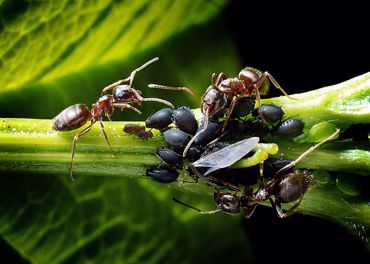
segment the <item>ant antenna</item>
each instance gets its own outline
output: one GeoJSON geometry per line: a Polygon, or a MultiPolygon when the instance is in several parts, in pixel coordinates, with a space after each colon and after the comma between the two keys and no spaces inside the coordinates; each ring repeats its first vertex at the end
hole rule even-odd
{"type": "Polygon", "coordinates": [[[192,209],[199,212],[199,213],[203,214],[207,214],[207,215],[216,213],[222,211],[219,209],[208,211],[204,211],[192,206],[181,201],[176,198],[173,197],[172,200],[184,206],[192,209]]]}
{"type": "Polygon", "coordinates": [[[165,100],[157,98],[142,98],[142,101],[145,102],[145,101],[158,102],[166,105],[172,108],[175,108],[173,104],[165,100]]]}
{"type": "Polygon", "coordinates": [[[132,84],[136,73],[142,70],[151,64],[159,60],[158,56],[148,61],[133,71],[131,72],[130,76],[124,79],[119,80],[107,86],[102,90],[101,95],[101,96],[105,95],[108,91],[113,89],[119,85],[121,84],[129,81],[129,86],[132,87],[132,84]]]}
{"type": "Polygon", "coordinates": [[[156,84],[149,84],[148,87],[151,88],[157,89],[170,90],[176,90],[183,91],[195,97],[196,97],[200,98],[198,94],[197,94],[189,88],[185,87],[169,86],[162,85],[156,84]]]}
{"type": "Polygon", "coordinates": [[[335,132],[331,135],[323,140],[317,144],[311,147],[306,151],[298,157],[298,158],[282,168],[276,173],[274,177],[275,177],[280,173],[285,171],[291,168],[296,165],[296,164],[302,160],[309,154],[320,146],[328,141],[332,140],[334,138],[339,134],[340,130],[338,127],[335,132]]]}

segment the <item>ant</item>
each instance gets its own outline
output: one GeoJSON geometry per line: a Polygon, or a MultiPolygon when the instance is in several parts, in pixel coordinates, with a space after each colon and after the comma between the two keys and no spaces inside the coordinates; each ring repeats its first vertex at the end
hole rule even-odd
{"type": "Polygon", "coordinates": [[[221,130],[221,134],[225,131],[227,124],[236,105],[240,99],[251,97],[255,92],[258,103],[260,103],[260,91],[263,87],[267,79],[286,96],[292,99],[283,89],[270,73],[266,71],[264,72],[251,67],[246,67],[239,72],[238,77],[232,78],[227,78],[225,74],[226,73],[212,74],[212,85],[209,86],[201,99],[201,110],[204,115],[204,124],[203,129],[197,132],[197,133],[188,144],[183,153],[184,158],[188,150],[198,135],[203,133],[207,128],[210,117],[211,118],[226,111],[226,117],[221,130]]]}
{"type": "MultiPolygon", "coordinates": [[[[175,108],[170,102],[157,98],[144,98],[139,90],[132,87],[135,75],[140,71],[149,65],[159,60],[159,58],[157,57],[150,60],[131,72],[131,74],[127,78],[119,80],[109,85],[102,90],[101,95],[97,102],[92,105],[91,112],[85,104],[72,105],[64,110],[54,118],[54,122],[53,129],[59,131],[70,131],[82,127],[86,122],[90,120],[90,125],[74,136],[72,146],[72,156],[69,170],[72,181],[74,181],[72,170],[73,162],[76,148],[77,140],[82,136],[89,132],[95,123],[99,122],[102,131],[106,141],[113,155],[115,155],[107,137],[102,120],[104,114],[110,121],[114,110],[113,108],[130,109],[141,115],[141,111],[130,104],[135,104],[141,106],[143,102],[150,101],[162,103],[172,108],[175,108]],[[107,93],[112,90],[112,95],[107,93]],[[128,82],[129,84],[121,85],[128,82]]],[[[180,89],[172,88],[171,90],[182,90],[180,89]]]]}
{"type": "Polygon", "coordinates": [[[265,184],[262,177],[260,185],[257,191],[253,193],[253,186],[247,186],[245,187],[241,196],[237,196],[237,194],[228,192],[222,193],[217,185],[214,195],[214,200],[217,205],[217,209],[209,211],[204,211],[173,198],[174,201],[199,212],[203,214],[211,214],[221,212],[234,215],[239,214],[242,209],[245,218],[250,218],[259,203],[269,200],[275,212],[279,218],[285,218],[294,214],[296,209],[302,201],[304,195],[309,188],[313,178],[312,174],[306,171],[296,171],[277,177],[280,174],[285,172],[294,166],[317,148],[326,142],[333,139],[339,134],[340,130],[338,128],[334,133],[322,141],[307,150],[296,159],[277,171],[273,178],[265,184]],[[284,212],[280,205],[283,203],[290,203],[292,202],[296,202],[291,208],[284,212]],[[274,201],[272,198],[274,196],[274,201]]]}

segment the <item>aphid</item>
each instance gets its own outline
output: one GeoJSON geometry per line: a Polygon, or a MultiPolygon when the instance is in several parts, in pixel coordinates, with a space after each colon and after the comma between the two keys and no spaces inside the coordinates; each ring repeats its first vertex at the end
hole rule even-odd
{"type": "Polygon", "coordinates": [[[114,153],[104,129],[104,126],[102,120],[104,115],[110,120],[111,115],[113,114],[114,108],[130,109],[140,114],[142,112],[130,104],[133,103],[139,105],[146,101],[152,101],[159,102],[174,107],[172,104],[164,100],[156,98],[143,98],[140,91],[132,88],[132,83],[137,72],[143,69],[152,63],[159,60],[158,58],[154,58],[133,71],[131,73],[129,77],[118,81],[104,88],[100,97],[97,102],[92,105],[91,112],[85,105],[79,104],[68,107],[55,117],[54,122],[53,129],[59,131],[67,131],[76,129],[84,125],[89,119],[91,124],[74,136],[72,144],[72,156],[69,170],[71,179],[74,180],[72,173],[72,169],[77,140],[82,136],[91,130],[92,125],[98,121],[106,141],[114,156],[114,153]],[[112,95],[107,94],[109,90],[114,90],[112,95]],[[129,85],[120,85],[125,82],[129,82],[129,85]]]}
{"type": "Polygon", "coordinates": [[[242,97],[244,98],[240,98],[236,103],[232,113],[230,117],[233,118],[241,117],[247,115],[253,111],[254,110],[255,102],[255,98],[251,97],[242,97]]]}
{"type": "Polygon", "coordinates": [[[223,212],[229,214],[239,214],[242,208],[245,217],[248,218],[252,215],[255,209],[260,202],[269,200],[274,210],[278,217],[283,218],[288,217],[295,213],[295,210],[299,205],[302,200],[304,195],[308,189],[313,178],[312,174],[311,174],[306,171],[298,171],[286,174],[278,177],[278,175],[285,172],[294,166],[305,157],[317,148],[326,142],[333,139],[339,134],[340,130],[338,128],[333,134],[309,149],[299,156],[298,158],[282,168],[275,174],[275,177],[265,184],[262,181],[257,191],[253,193],[253,187],[249,186],[245,187],[243,193],[239,198],[236,194],[228,193],[222,193],[217,186],[215,195],[213,196],[217,206],[217,210],[208,211],[204,211],[182,202],[173,197],[174,201],[193,209],[203,214],[212,214],[218,212],[223,212]],[[290,203],[292,202],[296,202],[291,208],[284,212],[280,205],[283,203],[290,203]],[[275,200],[271,199],[274,195],[275,200]]]}
{"type": "Polygon", "coordinates": [[[149,128],[154,128],[160,130],[161,130],[168,127],[173,121],[172,119],[173,115],[173,109],[169,108],[163,108],[165,109],[160,109],[160,110],[152,114],[145,122],[145,126],[149,128]]]}
{"type": "Polygon", "coordinates": [[[192,163],[192,166],[196,168],[199,167],[206,167],[210,168],[204,173],[204,177],[205,176],[216,170],[229,167],[230,166],[250,152],[259,142],[259,137],[250,137],[252,138],[245,139],[235,143],[227,146],[219,150],[210,153],[204,156],[198,160],[192,163]]]}
{"type": "Polygon", "coordinates": [[[145,126],[143,126],[136,124],[125,124],[124,128],[123,129],[124,132],[128,134],[135,135],[138,133],[142,131],[145,131],[145,126]]]}
{"type": "Polygon", "coordinates": [[[186,133],[178,129],[173,129],[175,128],[164,131],[162,134],[164,139],[168,146],[176,151],[182,151],[190,140],[190,136],[186,133]]]}
{"type": "Polygon", "coordinates": [[[259,107],[258,107],[254,113],[254,116],[256,116],[260,118],[265,122],[273,124],[281,120],[284,115],[284,111],[279,106],[272,104],[266,104],[259,107]]]}
{"type": "Polygon", "coordinates": [[[188,107],[182,107],[177,108],[173,112],[173,120],[177,128],[189,134],[194,135],[196,132],[198,128],[198,124],[196,120],[194,115],[188,107]]]}
{"type": "Polygon", "coordinates": [[[143,139],[148,139],[153,137],[153,133],[150,130],[148,131],[147,132],[145,126],[143,126],[136,124],[126,124],[123,129],[124,132],[129,134],[131,135],[135,135],[140,138],[143,139]]]}
{"type": "Polygon", "coordinates": [[[170,124],[174,122],[177,128],[189,134],[195,134],[198,128],[198,124],[196,120],[194,115],[188,107],[183,106],[174,110],[170,108],[161,109],[150,116],[146,121],[146,127],[153,128],[160,130],[166,129],[170,124]]]}
{"type": "Polygon", "coordinates": [[[143,131],[139,131],[137,134],[136,132],[136,136],[142,139],[148,139],[153,137],[153,133],[149,130],[149,131],[144,130],[143,131]]]}
{"type": "Polygon", "coordinates": [[[161,183],[171,183],[175,181],[176,181],[179,176],[179,174],[177,171],[166,167],[161,166],[159,167],[155,167],[147,169],[146,174],[146,176],[150,177],[154,180],[161,183]]]}
{"type": "Polygon", "coordinates": [[[220,135],[220,130],[221,128],[219,123],[211,120],[208,124],[207,128],[202,132],[204,133],[198,134],[198,133],[201,129],[202,131],[204,127],[204,122],[202,122],[197,131],[197,132],[198,136],[195,138],[194,143],[196,145],[205,145],[209,143],[215,139],[220,135]]]}
{"type": "Polygon", "coordinates": [[[223,133],[238,101],[246,97],[251,97],[254,92],[259,103],[260,99],[260,91],[266,83],[268,79],[275,87],[283,92],[283,94],[289,97],[269,72],[262,72],[254,68],[248,67],[241,70],[237,78],[227,78],[224,73],[212,73],[212,85],[208,87],[201,100],[201,110],[205,117],[205,125],[203,129],[198,132],[188,144],[184,151],[183,156],[185,157],[187,151],[198,135],[204,132],[208,125],[209,119],[213,118],[217,114],[226,112],[226,117],[221,132],[223,133]]]}
{"type": "Polygon", "coordinates": [[[183,163],[182,156],[177,153],[173,150],[168,148],[164,148],[162,149],[158,149],[156,153],[156,154],[158,157],[169,165],[175,166],[180,169],[183,167],[183,163]]]}
{"type": "Polygon", "coordinates": [[[295,118],[288,118],[280,124],[272,131],[272,135],[276,136],[289,137],[294,137],[302,134],[304,126],[304,124],[301,119],[295,118]]]}

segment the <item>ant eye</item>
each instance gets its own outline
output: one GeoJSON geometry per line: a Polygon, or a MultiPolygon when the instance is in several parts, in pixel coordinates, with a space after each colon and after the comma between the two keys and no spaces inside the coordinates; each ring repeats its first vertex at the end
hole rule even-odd
{"type": "Polygon", "coordinates": [[[128,85],[121,85],[117,87],[116,88],[113,95],[115,100],[120,101],[127,99],[129,99],[132,92],[130,90],[130,86],[128,85]]]}

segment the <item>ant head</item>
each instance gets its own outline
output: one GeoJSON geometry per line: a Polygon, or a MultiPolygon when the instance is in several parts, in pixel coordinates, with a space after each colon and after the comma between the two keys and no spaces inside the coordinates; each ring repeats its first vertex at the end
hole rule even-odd
{"type": "Polygon", "coordinates": [[[239,214],[240,212],[240,201],[239,197],[233,194],[227,193],[215,193],[214,195],[214,199],[217,204],[218,208],[223,212],[229,214],[239,214]]]}
{"type": "Polygon", "coordinates": [[[243,68],[245,69],[241,70],[238,76],[239,79],[242,80],[247,88],[251,87],[257,82],[260,77],[256,72],[249,68],[243,68]]]}
{"type": "Polygon", "coordinates": [[[212,86],[209,86],[204,96],[203,95],[202,106],[202,111],[204,114],[208,112],[211,116],[212,115],[219,112],[220,111],[225,110],[225,107],[227,103],[226,99],[224,97],[223,93],[218,90],[215,86],[211,85],[212,86]]]}
{"type": "Polygon", "coordinates": [[[138,97],[142,94],[138,91],[134,89],[129,85],[119,85],[114,89],[113,94],[114,100],[117,102],[131,102],[135,100],[139,100],[142,99],[138,97]]]}

